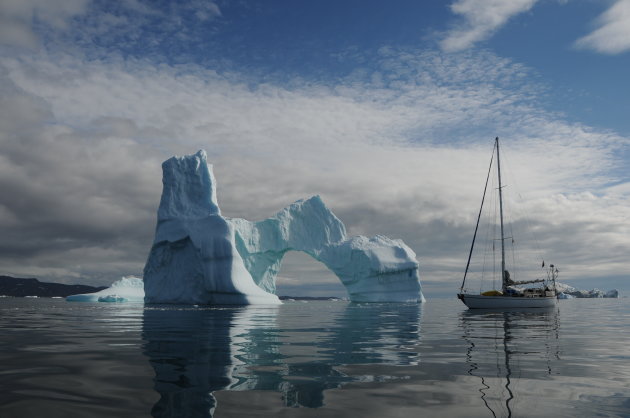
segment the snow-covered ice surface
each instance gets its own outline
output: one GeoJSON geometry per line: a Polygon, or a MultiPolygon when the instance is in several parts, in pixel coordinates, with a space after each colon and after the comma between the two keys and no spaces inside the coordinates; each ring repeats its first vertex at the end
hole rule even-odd
{"type": "Polygon", "coordinates": [[[252,222],[242,219],[229,219],[221,216],[216,197],[216,183],[206,159],[206,154],[203,150],[193,155],[171,158],[163,163],[163,192],[159,209],[155,240],[144,270],[146,303],[236,304],[280,303],[275,294],[275,280],[285,253],[289,251],[303,251],[324,264],[338,276],[347,289],[350,300],[357,302],[419,302],[423,301],[415,253],[401,241],[379,236],[368,238],[361,236],[347,238],[344,224],[326,207],[319,196],[297,201],[270,218],[257,222],[252,222]]]}
{"type": "Polygon", "coordinates": [[[66,297],[66,301],[81,302],[143,302],[145,294],[144,291],[144,284],[142,279],[131,276],[127,276],[113,283],[111,287],[94,293],[71,295],[66,297]]]}
{"type": "Polygon", "coordinates": [[[556,285],[558,291],[561,299],[582,298],[619,298],[619,292],[617,289],[613,289],[606,292],[598,289],[584,290],[580,290],[576,288],[566,284],[558,282],[556,285]]]}

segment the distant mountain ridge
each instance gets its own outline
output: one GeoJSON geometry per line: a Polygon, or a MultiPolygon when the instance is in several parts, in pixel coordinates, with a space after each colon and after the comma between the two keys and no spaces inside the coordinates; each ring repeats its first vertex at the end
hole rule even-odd
{"type": "Polygon", "coordinates": [[[106,286],[96,287],[85,285],[68,285],[59,283],[41,282],[37,279],[33,278],[16,278],[9,276],[0,276],[0,295],[19,297],[31,296],[46,297],[64,297],[75,294],[96,292],[107,288],[106,286]]]}

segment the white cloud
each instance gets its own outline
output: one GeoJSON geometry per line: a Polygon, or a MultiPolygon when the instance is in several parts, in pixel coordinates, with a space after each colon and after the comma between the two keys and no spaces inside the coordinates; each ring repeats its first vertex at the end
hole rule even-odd
{"type": "Polygon", "coordinates": [[[575,46],[579,48],[590,49],[600,53],[609,54],[618,54],[630,50],[630,0],[617,0],[611,7],[596,19],[597,29],[576,41],[575,46]]]}
{"type": "Polygon", "coordinates": [[[95,48],[95,44],[102,45],[114,45],[118,48],[133,47],[140,44],[145,50],[166,42],[173,37],[182,40],[191,38],[187,22],[188,15],[200,22],[209,22],[221,16],[221,11],[218,5],[212,1],[167,2],[159,5],[154,2],[138,0],[126,0],[118,2],[116,6],[108,9],[101,9],[90,0],[0,0],[0,45],[25,48],[36,51],[40,46],[40,37],[45,37],[48,42],[57,42],[65,48],[69,46],[68,39],[77,46],[82,45],[88,50],[95,48]],[[81,17],[85,20],[73,26],[73,18],[81,17]]]}
{"type": "Polygon", "coordinates": [[[617,270],[630,246],[626,223],[630,219],[627,189],[620,185],[608,191],[617,147],[628,145],[627,138],[568,123],[537,107],[532,97],[539,89],[525,82],[527,69],[490,54],[476,56],[446,55],[430,51],[387,51],[380,53],[379,78],[368,74],[326,84],[292,82],[291,87],[275,83],[260,84],[240,73],[221,75],[195,67],[157,67],[147,61],[86,61],[76,57],[44,56],[3,59],[2,98],[0,116],[0,208],[7,213],[0,236],[0,264],[6,273],[30,275],[50,267],[52,273],[95,281],[140,273],[149,248],[160,191],[160,162],[172,155],[207,150],[218,180],[218,199],[224,215],[255,220],[265,218],[295,200],[318,193],[347,225],[351,234],[382,234],[404,239],[418,254],[424,280],[450,282],[461,272],[476,211],[494,135],[504,137],[506,159],[529,200],[525,211],[536,214],[535,223],[545,226],[542,241],[562,255],[559,265],[570,265],[568,273],[580,278],[596,257],[606,257],[617,270]],[[620,252],[610,252],[605,242],[612,242],[620,252]],[[566,246],[556,235],[571,243],[571,253],[566,246]]]}
{"type": "Polygon", "coordinates": [[[512,17],[516,15],[530,10],[538,0],[456,0],[450,7],[453,13],[459,15],[463,18],[463,22],[449,31],[440,43],[442,49],[450,52],[463,50],[471,47],[476,43],[488,39],[512,17]]]}
{"type": "Polygon", "coordinates": [[[189,10],[193,10],[197,18],[202,21],[210,20],[217,17],[221,16],[221,12],[219,7],[216,3],[212,1],[202,0],[198,0],[192,2],[186,6],[189,10]]]}
{"type": "Polygon", "coordinates": [[[39,46],[39,39],[33,29],[34,20],[57,30],[62,30],[67,28],[69,20],[75,16],[85,13],[90,0],[1,0],[0,5],[0,44],[35,49],[39,46]]]}

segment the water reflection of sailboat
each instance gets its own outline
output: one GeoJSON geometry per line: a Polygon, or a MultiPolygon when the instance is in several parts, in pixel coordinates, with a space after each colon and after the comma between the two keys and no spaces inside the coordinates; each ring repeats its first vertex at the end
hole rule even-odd
{"type": "Polygon", "coordinates": [[[223,390],[234,391],[265,390],[281,392],[285,407],[319,407],[324,405],[324,390],[338,387],[347,382],[388,380],[383,376],[354,375],[346,369],[353,364],[386,364],[409,365],[418,363],[417,352],[404,349],[418,340],[421,308],[416,304],[411,305],[371,304],[367,305],[332,302],[324,306],[320,303],[299,304],[268,308],[249,306],[217,309],[185,308],[153,308],[145,310],[143,327],[144,351],[155,371],[155,389],[161,397],[152,410],[153,417],[190,416],[211,417],[217,404],[214,392],[223,390]]]}
{"type": "Polygon", "coordinates": [[[468,375],[479,378],[481,385],[478,390],[482,401],[493,417],[503,416],[510,417],[514,415],[519,400],[530,393],[523,393],[517,384],[522,379],[536,378],[543,363],[548,375],[552,375],[552,363],[559,359],[558,332],[559,328],[558,311],[554,309],[543,310],[537,309],[523,309],[503,312],[492,310],[470,310],[461,313],[461,323],[464,333],[463,337],[469,345],[465,359],[469,365],[468,375]]]}

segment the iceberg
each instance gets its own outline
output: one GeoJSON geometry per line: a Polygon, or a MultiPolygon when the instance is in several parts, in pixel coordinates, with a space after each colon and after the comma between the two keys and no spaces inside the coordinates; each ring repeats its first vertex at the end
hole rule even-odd
{"type": "Polygon", "coordinates": [[[132,276],[126,276],[121,279],[113,283],[109,288],[93,293],[71,295],[66,297],[66,301],[77,302],[143,302],[145,294],[144,289],[144,284],[142,279],[132,276]]]}
{"type": "Polygon", "coordinates": [[[567,284],[558,282],[556,283],[556,287],[559,292],[559,299],[584,298],[619,298],[619,292],[617,289],[613,289],[607,292],[598,289],[584,290],[577,289],[567,284]],[[561,294],[564,297],[560,297],[561,294]]]}
{"type": "Polygon", "coordinates": [[[302,251],[324,264],[339,278],[346,288],[350,300],[356,302],[424,302],[415,253],[402,241],[380,236],[370,238],[359,236],[348,238],[344,225],[324,203],[318,195],[295,202],[268,219],[256,222],[222,217],[216,198],[216,183],[205,152],[201,150],[193,155],[171,158],[163,163],[163,191],[159,207],[155,238],[144,269],[145,303],[219,304],[280,304],[274,284],[284,256],[288,251],[302,251]]]}

